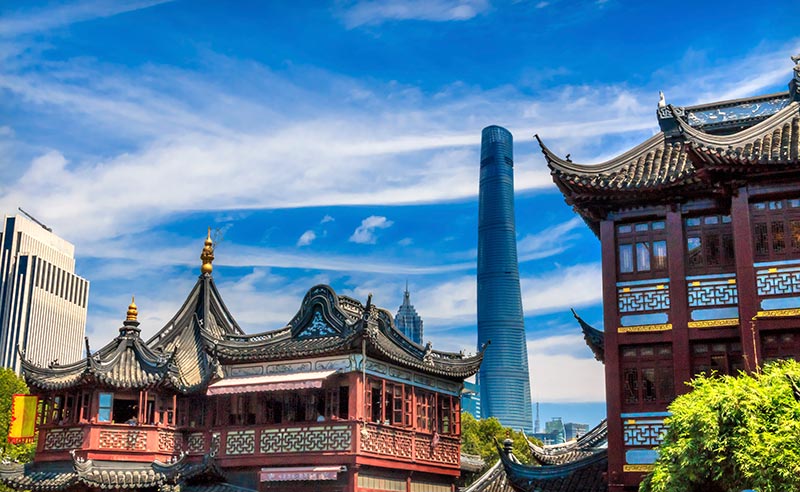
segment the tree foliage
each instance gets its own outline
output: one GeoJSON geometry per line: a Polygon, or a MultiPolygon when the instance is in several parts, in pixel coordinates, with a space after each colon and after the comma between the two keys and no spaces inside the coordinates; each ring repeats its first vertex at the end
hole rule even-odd
{"type": "Polygon", "coordinates": [[[481,456],[488,466],[493,465],[499,458],[496,442],[502,443],[509,436],[513,441],[513,452],[515,457],[524,463],[528,463],[530,459],[530,451],[522,433],[503,426],[496,418],[492,417],[487,419],[477,420],[470,414],[465,412],[461,414],[461,427],[462,453],[481,456]]]}
{"type": "Polygon", "coordinates": [[[4,457],[19,461],[26,462],[31,460],[35,449],[35,444],[19,444],[13,445],[8,443],[8,434],[11,416],[12,396],[15,394],[28,394],[28,388],[24,381],[16,375],[13,370],[5,368],[0,368],[0,444],[3,449],[3,453],[4,457]]]}
{"type": "Polygon", "coordinates": [[[692,391],[675,399],[669,409],[672,415],[667,421],[667,431],[654,469],[640,485],[640,492],[729,492],[753,489],[763,492],[780,492],[800,489],[800,396],[800,363],[793,361],[779,361],[765,366],[761,372],[752,375],[742,374],[738,376],[700,376],[691,382],[692,391]]]}

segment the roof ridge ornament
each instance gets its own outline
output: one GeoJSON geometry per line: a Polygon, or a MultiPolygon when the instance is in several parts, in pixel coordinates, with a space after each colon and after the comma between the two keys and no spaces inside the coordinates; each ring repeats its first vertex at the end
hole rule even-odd
{"type": "Polygon", "coordinates": [[[665,96],[663,91],[660,90],[659,93],[659,97],[658,108],[665,108],[666,106],[665,96]]]}
{"type": "Polygon", "coordinates": [[[796,101],[800,101],[800,53],[799,53],[790,57],[795,64],[793,68],[793,78],[789,84],[790,94],[791,98],[796,101]]]}
{"type": "Polygon", "coordinates": [[[137,335],[139,331],[138,327],[140,323],[138,321],[138,308],[135,302],[135,298],[132,294],[132,300],[128,307],[126,314],[126,318],[122,326],[119,330],[120,332],[120,336],[127,336],[136,333],[137,335]]]}
{"type": "Polygon", "coordinates": [[[204,243],[204,246],[200,256],[202,262],[201,271],[202,274],[211,274],[213,269],[212,265],[214,258],[214,243],[211,237],[211,227],[209,227],[207,237],[204,243]]]}
{"type": "Polygon", "coordinates": [[[135,297],[136,296],[132,295],[132,300],[128,307],[126,314],[126,321],[137,321],[138,313],[138,308],[135,302],[135,297]]]}

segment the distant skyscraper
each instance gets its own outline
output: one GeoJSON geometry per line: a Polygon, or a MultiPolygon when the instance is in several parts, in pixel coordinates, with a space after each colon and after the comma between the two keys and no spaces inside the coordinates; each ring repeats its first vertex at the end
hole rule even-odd
{"type": "Polygon", "coordinates": [[[60,364],[73,362],[82,358],[86,319],[89,282],[75,274],[74,246],[46,229],[22,216],[5,216],[4,226],[0,235],[0,365],[19,371],[20,367],[17,346],[24,350],[27,359],[42,364],[47,364],[57,359],[60,364]]]}
{"type": "Polygon", "coordinates": [[[404,299],[402,304],[399,308],[395,318],[395,324],[398,329],[410,339],[418,344],[422,344],[423,334],[423,321],[416,311],[414,307],[410,302],[410,294],[407,283],[404,293],[404,299]]]}
{"type": "Polygon", "coordinates": [[[480,176],[477,288],[478,310],[478,347],[491,340],[480,369],[478,381],[481,393],[481,410],[484,418],[495,417],[505,426],[532,432],[532,414],[525,332],[520,290],[515,233],[512,135],[506,129],[492,125],[482,131],[480,176]]]}
{"type": "Polygon", "coordinates": [[[476,383],[465,381],[463,389],[461,393],[461,411],[469,413],[477,419],[481,419],[480,390],[476,383]]]}
{"type": "Polygon", "coordinates": [[[570,441],[584,435],[588,432],[589,428],[589,424],[579,423],[573,423],[572,422],[564,424],[565,441],[570,441]]]}

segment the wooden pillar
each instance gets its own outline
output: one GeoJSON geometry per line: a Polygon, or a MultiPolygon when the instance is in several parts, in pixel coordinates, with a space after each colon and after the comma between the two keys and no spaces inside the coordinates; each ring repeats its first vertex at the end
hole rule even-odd
{"type": "Polygon", "coordinates": [[[676,395],[688,392],[689,387],[682,383],[691,380],[690,352],[688,326],[689,317],[688,310],[688,292],[685,271],[685,257],[684,253],[685,243],[681,212],[678,210],[667,212],[666,221],[668,270],[670,291],[670,309],[669,318],[672,325],[673,361],[674,386],[676,395]]]}
{"type": "Polygon", "coordinates": [[[616,282],[617,274],[617,259],[615,242],[615,229],[613,221],[603,220],[600,224],[604,318],[604,347],[608,437],[608,474],[609,492],[622,492],[622,471],[624,463],[623,429],[621,417],[621,380],[617,330],[619,323],[616,282]]]}
{"type": "Polygon", "coordinates": [[[732,199],[731,210],[736,266],[736,277],[738,293],[739,323],[742,349],[746,371],[755,371],[757,364],[760,360],[760,340],[754,323],[750,323],[756,315],[759,307],[756,287],[755,270],[753,264],[754,255],[749,205],[749,195],[746,187],[741,187],[732,199]]]}

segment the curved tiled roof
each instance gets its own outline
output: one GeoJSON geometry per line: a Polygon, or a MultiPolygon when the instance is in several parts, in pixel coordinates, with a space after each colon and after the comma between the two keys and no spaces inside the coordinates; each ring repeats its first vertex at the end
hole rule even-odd
{"type": "Polygon", "coordinates": [[[45,390],[62,389],[81,385],[100,384],[122,389],[140,389],[158,386],[169,387],[179,392],[186,393],[204,390],[207,383],[219,372],[218,363],[210,353],[210,348],[225,335],[239,335],[243,333],[222,301],[210,274],[202,274],[183,304],[173,318],[146,343],[140,337],[139,323],[135,321],[126,321],[120,331],[120,335],[114,339],[110,343],[83,360],[67,365],[52,364],[48,367],[40,367],[22,358],[22,367],[26,380],[30,386],[45,390]]]}
{"type": "Polygon", "coordinates": [[[213,458],[207,454],[202,461],[185,461],[185,454],[170,463],[153,462],[105,461],[84,460],[77,457],[73,451],[73,459],[69,461],[4,464],[0,465],[0,482],[16,490],[45,491],[55,491],[70,490],[78,486],[109,490],[140,490],[145,489],[170,490],[176,485],[182,485],[194,480],[204,479],[206,486],[218,486],[222,475],[213,458]]]}
{"type": "Polygon", "coordinates": [[[500,460],[472,484],[462,491],[465,492],[607,492],[608,486],[605,477],[608,464],[607,450],[603,449],[591,455],[566,463],[548,466],[527,465],[519,463],[510,451],[510,445],[500,451],[500,460]]]}
{"type": "Polygon", "coordinates": [[[174,386],[177,370],[172,360],[172,354],[159,353],[146,346],[139,336],[138,321],[126,321],[118,336],[107,345],[87,358],[69,365],[61,365],[53,364],[46,369],[34,365],[22,358],[22,369],[29,386],[46,390],[61,389],[78,385],[99,384],[125,389],[140,389],[161,385],[174,386]]]}
{"type": "Polygon", "coordinates": [[[202,389],[218,372],[218,364],[209,353],[215,342],[227,335],[242,335],[242,331],[225,305],[210,274],[202,274],[186,300],[172,319],[148,341],[148,346],[166,353],[174,353],[174,361],[178,371],[179,387],[184,393],[202,389]]]}
{"type": "Polygon", "coordinates": [[[553,445],[539,446],[526,439],[534,459],[542,465],[561,465],[577,461],[586,458],[595,454],[605,452],[608,437],[607,421],[603,420],[602,422],[582,436],[572,441],[553,445]]]}
{"type": "Polygon", "coordinates": [[[497,461],[491,468],[474,482],[460,492],[515,492],[515,490],[508,481],[505,469],[501,461],[497,461]]]}
{"type": "Polygon", "coordinates": [[[695,182],[695,170],[688,158],[684,142],[666,138],[664,133],[660,132],[638,146],[615,158],[597,165],[585,165],[573,163],[557,156],[536,136],[554,179],[560,187],[572,194],[619,193],[626,193],[685,186],[695,182]]]}
{"type": "Polygon", "coordinates": [[[360,350],[361,340],[365,340],[368,355],[392,362],[430,374],[451,378],[464,378],[476,373],[482,360],[482,352],[474,356],[436,351],[430,345],[422,346],[413,342],[395,328],[390,311],[372,306],[369,300],[366,306],[346,296],[339,296],[328,285],[319,285],[311,288],[305,296],[297,313],[286,327],[274,331],[251,335],[227,335],[214,345],[213,351],[220,361],[230,363],[249,361],[285,360],[326,355],[336,355],[360,350]]]}
{"type": "Polygon", "coordinates": [[[717,196],[742,174],[754,177],[763,172],[766,179],[770,179],[774,172],[792,172],[800,166],[800,103],[797,97],[787,93],[782,93],[691,107],[663,106],[657,111],[662,131],[630,150],[603,163],[592,165],[578,164],[556,155],[536,136],[554,180],[566,199],[597,233],[597,224],[609,211],[637,205],[645,195],[651,205],[661,200],[665,203],[692,196],[717,196]]]}
{"type": "Polygon", "coordinates": [[[687,140],[698,168],[702,168],[718,166],[725,167],[735,166],[794,165],[798,164],[798,153],[800,149],[800,103],[792,102],[768,119],[732,135],[713,135],[694,128],[678,118],[679,125],[687,140]]]}
{"type": "Polygon", "coordinates": [[[584,337],[586,343],[592,351],[597,361],[604,362],[604,332],[596,329],[587,323],[572,309],[571,311],[581,327],[584,337]]]}

